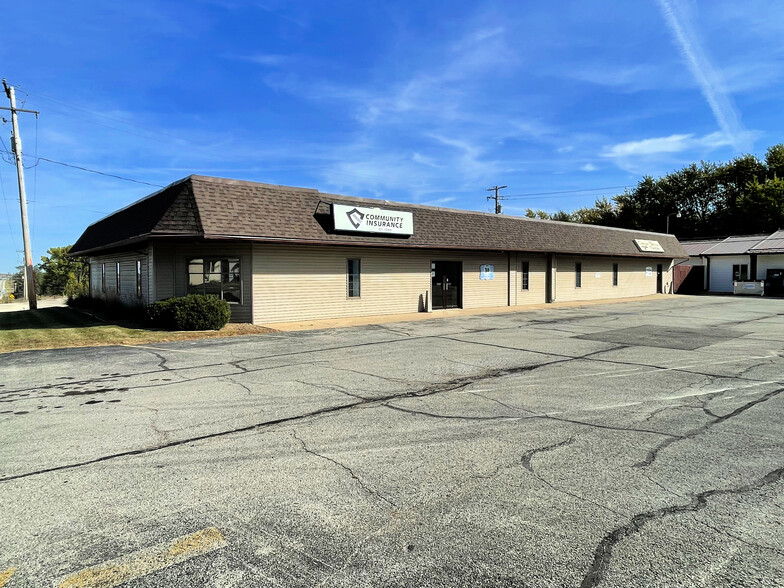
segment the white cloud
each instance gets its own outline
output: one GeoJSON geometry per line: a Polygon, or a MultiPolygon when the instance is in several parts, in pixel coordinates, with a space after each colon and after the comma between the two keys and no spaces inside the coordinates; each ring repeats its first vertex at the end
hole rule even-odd
{"type": "Polygon", "coordinates": [[[588,163],[580,167],[580,170],[586,172],[591,172],[595,171],[599,168],[598,167],[590,163],[588,163]]]}
{"type": "Polygon", "coordinates": [[[255,55],[242,56],[237,58],[245,61],[249,61],[260,65],[272,67],[278,67],[285,64],[291,60],[291,56],[276,54],[253,54],[255,55]]]}
{"type": "Polygon", "coordinates": [[[741,123],[739,114],[725,88],[723,79],[719,72],[715,69],[703,48],[697,35],[691,24],[691,17],[685,5],[678,0],[657,0],[664,19],[684,58],[712,111],[724,135],[729,138],[734,148],[740,151],[749,151],[753,145],[749,142],[749,134],[741,123]]]}
{"type": "Polygon", "coordinates": [[[671,135],[667,137],[654,137],[637,141],[629,141],[608,146],[602,151],[601,156],[613,159],[619,159],[633,157],[644,157],[663,154],[678,153],[691,149],[699,149],[707,151],[728,145],[732,145],[732,140],[724,134],[717,132],[701,137],[695,137],[692,133],[680,135],[671,135]]]}
{"type": "MultiPolygon", "coordinates": [[[[599,155],[610,160],[619,167],[632,173],[651,173],[654,166],[666,163],[685,163],[685,159],[678,154],[688,153],[688,160],[702,159],[707,157],[710,152],[720,148],[734,145],[733,139],[720,132],[716,132],[701,136],[696,136],[692,134],[675,134],[664,137],[656,137],[633,141],[623,142],[606,146],[599,155]]],[[[742,140],[752,142],[759,134],[747,131],[742,140]]]]}

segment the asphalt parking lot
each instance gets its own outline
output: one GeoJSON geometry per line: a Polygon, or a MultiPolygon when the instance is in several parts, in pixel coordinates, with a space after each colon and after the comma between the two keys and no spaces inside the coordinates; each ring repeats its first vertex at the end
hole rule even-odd
{"type": "Polygon", "coordinates": [[[784,300],[725,297],[677,297],[661,300],[305,332],[127,347],[20,352],[0,356],[0,586],[357,586],[784,586],[784,300]]]}

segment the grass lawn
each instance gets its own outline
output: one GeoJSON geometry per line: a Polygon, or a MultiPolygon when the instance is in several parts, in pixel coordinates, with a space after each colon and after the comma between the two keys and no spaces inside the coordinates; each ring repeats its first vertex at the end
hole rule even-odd
{"type": "Polygon", "coordinates": [[[52,307],[32,311],[28,310],[0,312],[0,353],[21,350],[110,345],[126,345],[251,334],[272,332],[272,329],[246,324],[229,324],[219,331],[178,332],[132,328],[109,322],[102,322],[83,313],[66,307],[52,307]]]}

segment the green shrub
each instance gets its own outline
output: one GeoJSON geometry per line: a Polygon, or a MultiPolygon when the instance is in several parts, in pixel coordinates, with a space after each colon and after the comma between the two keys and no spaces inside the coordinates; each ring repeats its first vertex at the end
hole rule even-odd
{"type": "Polygon", "coordinates": [[[74,273],[69,271],[63,294],[70,299],[89,294],[88,293],[88,284],[84,281],[80,282],[74,273]]]}
{"type": "Polygon", "coordinates": [[[213,295],[190,294],[184,297],[174,298],[158,301],[147,306],[146,311],[146,321],[149,325],[154,327],[175,330],[218,330],[227,324],[230,318],[230,308],[228,303],[213,295]]]}

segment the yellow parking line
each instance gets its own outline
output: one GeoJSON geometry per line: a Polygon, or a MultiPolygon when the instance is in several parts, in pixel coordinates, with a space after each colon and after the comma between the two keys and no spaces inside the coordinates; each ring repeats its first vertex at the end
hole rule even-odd
{"type": "Polygon", "coordinates": [[[17,568],[16,567],[12,567],[0,572],[0,588],[6,585],[15,572],[17,568]]]}
{"type": "Polygon", "coordinates": [[[226,542],[220,531],[213,526],[188,535],[98,565],[81,570],[61,579],[55,584],[60,588],[84,588],[93,587],[110,588],[140,577],[172,566],[192,558],[226,546],[226,542]]]}

